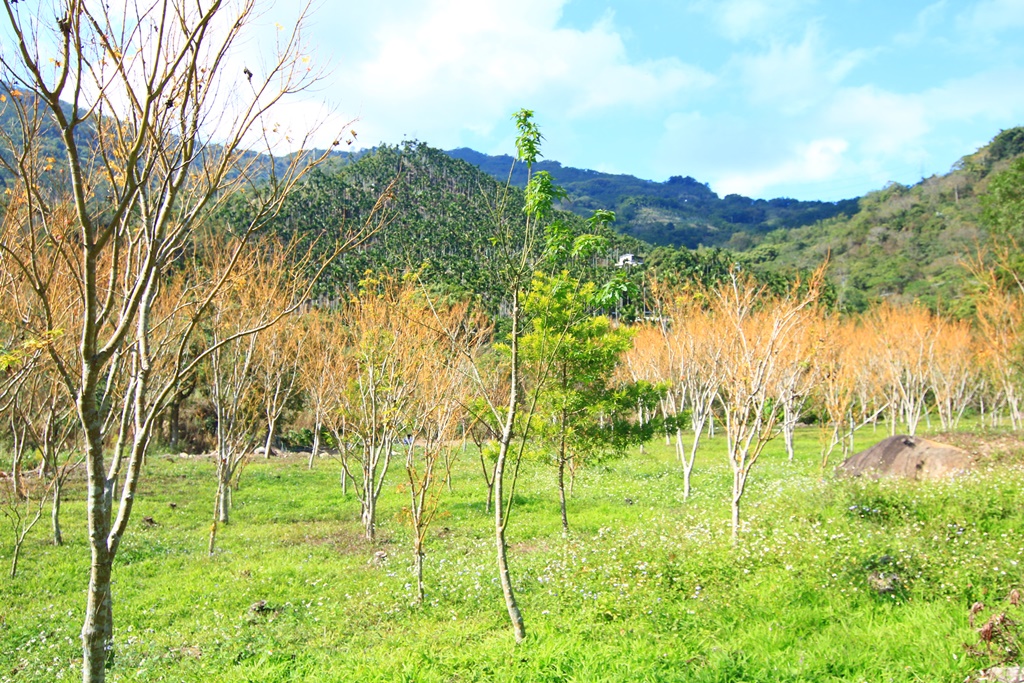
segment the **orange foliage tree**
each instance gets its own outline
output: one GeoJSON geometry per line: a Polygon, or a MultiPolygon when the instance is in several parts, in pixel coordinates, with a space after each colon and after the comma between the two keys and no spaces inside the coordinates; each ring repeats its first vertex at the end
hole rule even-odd
{"type": "Polygon", "coordinates": [[[799,329],[805,322],[809,309],[816,302],[823,279],[823,269],[819,269],[807,283],[799,283],[783,298],[769,297],[764,287],[733,272],[731,280],[710,292],[709,309],[718,331],[717,342],[722,350],[722,382],[718,397],[724,415],[728,457],[733,473],[731,504],[733,541],[738,540],[740,521],[740,504],[750,472],[760,457],[766,444],[775,436],[779,409],[773,392],[783,368],[781,360],[795,341],[799,329]]]}

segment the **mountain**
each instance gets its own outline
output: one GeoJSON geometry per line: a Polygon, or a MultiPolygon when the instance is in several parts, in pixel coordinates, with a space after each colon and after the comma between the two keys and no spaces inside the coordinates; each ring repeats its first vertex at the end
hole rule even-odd
{"type": "MultiPolygon", "coordinates": [[[[362,278],[381,272],[420,271],[422,279],[443,294],[459,297],[471,295],[489,312],[497,312],[508,297],[496,272],[502,263],[493,239],[499,221],[513,230],[525,230],[524,197],[520,188],[510,188],[503,213],[496,209],[504,185],[473,166],[422,143],[409,142],[399,146],[383,145],[337,168],[315,169],[287,200],[271,229],[287,240],[295,236],[311,249],[325,249],[330,236],[338,234],[339,227],[355,228],[366,221],[378,197],[390,187],[391,198],[385,206],[386,224],[359,248],[335,262],[320,285],[318,294],[331,299],[353,290],[362,278]]],[[[574,267],[582,275],[592,276],[613,271],[621,253],[645,254],[649,246],[606,228],[603,235],[609,240],[609,251],[601,257],[574,267]]],[[[244,201],[241,196],[223,217],[227,225],[244,224],[244,201]]],[[[564,210],[556,215],[577,234],[584,229],[584,219],[564,210]]]]}
{"type": "MultiPolygon", "coordinates": [[[[693,249],[701,245],[746,248],[758,236],[779,229],[800,227],[843,214],[851,214],[857,211],[857,198],[836,202],[804,201],[782,198],[767,200],[753,199],[733,194],[721,198],[705,184],[690,177],[673,176],[663,183],[627,176],[562,166],[558,161],[541,161],[533,167],[538,171],[547,171],[570,195],[562,207],[584,216],[599,208],[614,210],[617,216],[616,230],[655,245],[683,246],[693,249]]],[[[446,152],[451,156],[468,162],[501,181],[507,181],[513,160],[511,156],[489,156],[464,147],[446,152]]],[[[510,179],[515,186],[524,187],[526,182],[525,168],[518,166],[510,179]]]]}
{"type": "Polygon", "coordinates": [[[893,183],[860,199],[857,212],[830,218],[806,227],[774,231],[763,236],[742,255],[767,271],[812,267],[827,257],[831,260],[830,276],[837,287],[841,307],[858,312],[876,300],[919,301],[934,309],[962,315],[970,312],[969,292],[974,282],[966,265],[989,240],[983,217],[984,201],[990,179],[1024,153],[1024,126],[1001,131],[988,145],[961,159],[947,175],[935,175],[909,187],[893,183]]]}
{"type": "MultiPolygon", "coordinates": [[[[21,147],[23,132],[23,121],[34,131],[36,157],[44,159],[64,159],[66,149],[58,127],[53,118],[42,102],[37,100],[35,94],[0,81],[0,129],[6,137],[0,145],[0,189],[7,188],[13,181],[13,175],[7,168],[17,166],[10,150],[21,147]]],[[[239,155],[237,166],[242,167],[248,166],[254,182],[261,182],[270,177],[272,167],[279,177],[285,173],[292,161],[294,155],[282,155],[272,159],[266,155],[244,150],[239,155]]],[[[96,123],[91,119],[82,123],[77,130],[77,140],[82,149],[94,149],[97,144],[96,123]]],[[[332,168],[338,168],[363,155],[363,151],[353,152],[333,149],[328,151],[326,165],[332,168]]],[[[61,102],[66,116],[72,114],[72,104],[61,102]]],[[[325,150],[311,150],[311,157],[321,156],[325,150]]],[[[209,148],[215,153],[219,150],[215,144],[209,148]]]]}
{"type": "MultiPolygon", "coordinates": [[[[989,240],[982,216],[989,179],[1024,153],[1024,127],[1001,131],[988,145],[965,157],[947,174],[928,178],[913,186],[891,184],[862,198],[834,202],[801,202],[787,199],[755,200],[732,194],[721,199],[706,184],[678,175],[663,183],[569,167],[543,160],[534,168],[548,171],[570,194],[562,219],[581,230],[582,217],[601,207],[615,210],[619,218],[608,235],[612,250],[594,268],[611,269],[622,253],[634,253],[646,264],[629,270],[636,281],[653,268],[664,278],[715,281],[738,263],[775,288],[827,258],[839,306],[857,312],[877,300],[920,301],[935,309],[960,314],[969,313],[970,274],[963,264],[989,240]]],[[[491,156],[465,149],[445,152],[414,142],[351,154],[339,153],[310,175],[280,215],[276,229],[314,243],[316,235],[335,234],[339,226],[363,220],[380,192],[398,176],[390,224],[367,244],[335,265],[320,292],[329,297],[353,286],[368,270],[422,268],[427,278],[452,295],[474,293],[489,310],[497,310],[503,298],[490,269],[494,220],[493,199],[508,178],[514,160],[508,156],[491,156]]],[[[19,130],[13,98],[31,108],[30,95],[16,94],[0,82],[0,128],[15,137],[19,130]]],[[[40,157],[63,157],[63,146],[51,123],[42,121],[40,157]]],[[[510,179],[517,188],[525,186],[525,170],[519,165],[510,179]]],[[[0,167],[0,189],[10,179],[0,167]]],[[[522,203],[521,193],[515,190],[512,203],[522,203]]],[[[258,160],[269,173],[270,159],[258,160]]]]}
{"type": "MultiPolygon", "coordinates": [[[[812,269],[828,258],[838,306],[855,313],[880,300],[918,301],[933,309],[964,316],[970,313],[973,279],[966,264],[989,242],[983,215],[989,180],[1024,153],[1024,126],[1001,131],[989,144],[961,159],[948,174],[932,176],[910,187],[894,183],[861,198],[835,202],[799,202],[787,199],[755,200],[735,195],[720,198],[705,185],[691,178],[674,177],[663,183],[566,167],[551,161],[540,162],[534,169],[548,171],[571,195],[563,207],[581,213],[601,205],[617,211],[617,230],[654,244],[692,247],[698,244],[729,247],[727,252],[707,249],[692,253],[659,247],[648,252],[648,265],[673,273],[718,277],[729,264],[740,262],[766,282],[779,284],[799,272],[812,269]]],[[[493,176],[506,180],[512,158],[486,155],[459,148],[447,154],[467,160],[493,176]]],[[[525,169],[511,177],[518,186],[525,184],[525,169]]]]}

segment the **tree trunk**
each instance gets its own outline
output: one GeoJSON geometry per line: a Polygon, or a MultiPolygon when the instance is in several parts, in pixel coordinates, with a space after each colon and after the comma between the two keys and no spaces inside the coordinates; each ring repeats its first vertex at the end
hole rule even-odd
{"type": "MultiPolygon", "coordinates": [[[[507,547],[504,530],[500,522],[496,527],[496,536],[497,558],[501,586],[507,609],[513,628],[514,636],[517,643],[524,642],[526,635],[525,626],[523,618],[516,601],[511,583],[510,573],[507,554],[507,547]]],[[[496,515],[501,507],[498,497],[495,501],[496,515]]]]}
{"type": "Polygon", "coordinates": [[[417,535],[414,540],[415,568],[415,572],[417,584],[417,603],[422,605],[425,595],[423,575],[424,555],[422,548],[422,542],[417,535]]]}
{"type": "Polygon", "coordinates": [[[15,500],[23,500],[25,497],[22,479],[22,461],[20,457],[16,457],[12,465],[12,472],[11,477],[15,500]]]}
{"type": "Polygon", "coordinates": [[[308,469],[313,469],[314,460],[319,455],[320,445],[320,434],[322,426],[318,418],[314,426],[314,430],[312,447],[308,463],[308,469]]]}
{"type": "Polygon", "coordinates": [[[798,417],[788,403],[784,403],[783,429],[784,441],[789,461],[792,462],[795,454],[794,449],[794,439],[796,422],[798,417]]]}
{"type": "MultiPolygon", "coordinates": [[[[684,502],[689,498],[691,487],[691,475],[693,467],[693,461],[687,458],[682,436],[682,430],[677,427],[675,438],[677,451],[683,467],[684,481],[684,487],[683,498],[684,502]]],[[[696,434],[695,439],[700,438],[696,434]]]]}
{"type": "MultiPolygon", "coordinates": [[[[566,440],[567,418],[566,412],[563,408],[562,413],[560,427],[560,436],[558,458],[558,485],[563,532],[563,537],[568,537],[569,529],[567,515],[564,475],[566,461],[566,440]]],[[[563,366],[562,379],[563,386],[567,385],[567,378],[565,375],[565,369],[563,366]]]]}
{"type": "Polygon", "coordinates": [[[558,483],[560,507],[563,531],[563,537],[567,537],[569,532],[569,528],[567,516],[566,497],[564,479],[565,459],[559,457],[558,472],[558,483]]]}
{"type": "Polygon", "coordinates": [[[23,470],[23,462],[27,436],[27,425],[23,425],[20,431],[14,423],[14,419],[12,416],[11,430],[13,441],[12,463],[11,476],[14,496],[16,500],[25,500],[25,496],[22,478],[23,470]]]}
{"type": "Polygon", "coordinates": [[[491,476],[488,476],[487,465],[483,452],[483,443],[478,441],[477,446],[483,475],[487,489],[487,494],[485,506],[485,515],[491,512],[494,488],[494,484],[493,469],[491,476]]]}
{"type": "Polygon", "coordinates": [[[731,522],[731,533],[732,543],[735,545],[738,541],[738,532],[740,521],[740,496],[734,491],[732,499],[732,505],[731,509],[732,513],[731,522]]]}
{"type": "Polygon", "coordinates": [[[511,316],[512,328],[510,337],[511,365],[509,407],[501,434],[498,457],[495,466],[493,480],[496,552],[499,576],[506,607],[511,621],[516,642],[524,642],[526,635],[524,620],[515,598],[509,570],[505,532],[507,520],[504,497],[504,470],[513,436],[518,400],[518,370],[519,314],[519,289],[514,287],[511,316]]]}
{"type": "Polygon", "coordinates": [[[156,418],[154,423],[153,432],[161,442],[166,443],[165,422],[166,422],[165,415],[162,411],[156,418]]]}
{"type": "Polygon", "coordinates": [[[106,549],[104,536],[104,543],[101,551],[94,545],[87,596],[87,608],[81,636],[83,645],[83,683],[102,683],[105,679],[105,669],[108,657],[112,657],[112,605],[110,587],[112,559],[106,549]]]}
{"type": "Polygon", "coordinates": [[[229,516],[231,504],[231,495],[230,484],[231,472],[225,464],[218,485],[218,493],[216,514],[219,522],[225,524],[229,523],[229,516]]]}
{"type": "Polygon", "coordinates": [[[269,420],[268,431],[265,443],[264,452],[264,457],[270,459],[273,439],[276,431],[276,426],[277,418],[269,420]]]}
{"type": "Polygon", "coordinates": [[[223,500],[226,494],[223,477],[219,475],[217,490],[215,496],[215,502],[208,545],[208,554],[213,555],[215,548],[216,538],[223,505],[223,500]]]}
{"type": "MultiPolygon", "coordinates": [[[[375,511],[376,501],[371,491],[367,493],[362,506],[362,520],[364,527],[366,540],[371,541],[375,541],[375,511]]],[[[370,486],[372,490],[372,481],[370,486]]]]}
{"type": "MultiPolygon", "coordinates": [[[[643,427],[645,423],[645,414],[642,402],[638,402],[637,416],[638,426],[643,427]]],[[[645,446],[642,441],[639,446],[639,452],[641,455],[645,453],[645,446]]]]}
{"type": "Polygon", "coordinates": [[[53,482],[53,494],[51,512],[51,522],[53,538],[53,544],[56,546],[63,546],[63,541],[60,520],[61,492],[62,486],[59,477],[53,482]]]}
{"type": "Polygon", "coordinates": [[[734,477],[731,503],[732,503],[731,537],[734,545],[738,542],[738,538],[740,523],[740,501],[744,491],[745,485],[746,474],[743,467],[736,467],[734,470],[734,477]]]}
{"type": "Polygon", "coordinates": [[[169,447],[176,450],[179,447],[180,433],[180,399],[176,399],[170,404],[168,417],[169,447]]]}
{"type": "Polygon", "coordinates": [[[16,537],[12,555],[12,561],[9,576],[11,580],[15,580],[16,576],[22,543],[20,538],[16,537]]]}
{"type": "Polygon", "coordinates": [[[87,472],[87,521],[91,560],[89,581],[87,589],[87,607],[81,633],[83,652],[83,683],[103,683],[108,654],[112,655],[112,638],[113,626],[111,592],[111,577],[113,554],[108,545],[110,538],[113,482],[108,481],[104,464],[102,418],[92,400],[95,395],[97,373],[86,364],[81,393],[78,397],[78,410],[85,433],[85,457],[87,472]]]}

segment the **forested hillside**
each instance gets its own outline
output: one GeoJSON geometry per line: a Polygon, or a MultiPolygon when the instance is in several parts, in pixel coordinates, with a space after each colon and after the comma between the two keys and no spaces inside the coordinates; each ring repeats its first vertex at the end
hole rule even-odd
{"type": "Polygon", "coordinates": [[[933,308],[961,314],[968,312],[969,302],[962,297],[974,285],[966,264],[976,258],[987,237],[983,213],[990,177],[1009,166],[1011,160],[1024,153],[1024,127],[1002,131],[990,144],[963,158],[949,174],[928,178],[911,187],[893,183],[860,199],[860,210],[851,216],[837,216],[803,228],[772,231],[745,254],[766,270],[810,267],[830,257],[830,276],[837,287],[841,305],[848,310],[862,310],[875,300],[920,301],[933,308]]]}
{"type": "MultiPolygon", "coordinates": [[[[793,273],[813,268],[829,257],[829,276],[841,308],[858,312],[877,300],[920,301],[935,309],[965,313],[970,303],[963,297],[973,282],[964,264],[986,238],[981,197],[987,192],[989,177],[1024,151],[1024,127],[1003,131],[987,146],[963,158],[949,174],[928,178],[913,186],[893,184],[858,199],[835,202],[803,202],[787,199],[755,200],[733,194],[722,198],[694,178],[675,176],[663,183],[563,166],[555,161],[539,161],[534,170],[549,172],[569,195],[561,204],[563,219],[580,230],[583,218],[602,208],[615,211],[617,219],[608,233],[613,248],[594,267],[610,268],[621,253],[635,253],[642,264],[632,272],[638,283],[645,270],[655,268],[663,278],[715,281],[739,261],[780,290],[793,273]]],[[[334,264],[318,288],[318,295],[334,297],[343,289],[352,290],[367,271],[422,269],[426,280],[453,296],[472,292],[494,311],[502,299],[488,270],[498,197],[510,176],[513,188],[506,216],[518,215],[526,173],[510,156],[489,156],[465,148],[442,152],[417,141],[355,153],[332,152],[332,160],[310,175],[277,218],[275,229],[326,249],[327,237],[365,221],[380,193],[394,181],[385,225],[360,249],[334,264]]],[[[34,109],[30,94],[0,83],[0,125],[14,136],[19,129],[17,99],[29,115],[34,109]]],[[[48,118],[39,118],[38,150],[49,158],[63,158],[63,144],[48,118]]],[[[269,171],[272,162],[280,174],[291,158],[282,157],[249,166],[257,175],[269,171]]],[[[225,216],[229,217],[245,209],[237,202],[225,216]]],[[[0,188],[8,174],[0,167],[0,188]]]]}
{"type": "MultiPolygon", "coordinates": [[[[618,217],[617,230],[655,245],[683,246],[694,249],[701,245],[745,248],[752,237],[777,229],[803,226],[842,214],[851,214],[857,210],[857,198],[835,202],[805,201],[783,198],[767,200],[749,198],[734,194],[721,198],[705,184],[690,177],[674,176],[663,182],[644,180],[628,175],[617,175],[563,166],[557,161],[540,161],[536,169],[548,171],[570,194],[564,208],[585,215],[597,208],[613,209],[618,217]]],[[[489,174],[504,181],[508,179],[512,158],[507,156],[490,156],[464,148],[448,151],[451,156],[468,161],[489,174]]],[[[512,175],[513,185],[525,186],[525,174],[521,171],[512,175]]]]}
{"type": "MultiPolygon", "coordinates": [[[[380,194],[389,192],[382,212],[374,220],[382,223],[373,235],[360,247],[335,263],[319,286],[319,294],[332,298],[345,291],[354,291],[360,279],[370,273],[420,271],[422,280],[449,296],[474,296],[489,310],[496,311],[504,297],[496,279],[493,237],[500,223],[524,228],[523,191],[513,187],[506,194],[504,185],[470,165],[422,143],[410,142],[398,147],[384,145],[335,170],[314,171],[287,202],[273,226],[283,237],[295,234],[306,243],[321,239],[319,249],[330,243],[325,238],[366,222],[380,194]]],[[[643,253],[648,247],[634,239],[603,228],[610,245],[608,253],[590,263],[591,269],[609,271],[622,252],[643,253]]],[[[558,217],[576,233],[584,229],[584,218],[563,210],[558,217]]]]}
{"type": "MultiPolygon", "coordinates": [[[[66,148],[52,117],[46,114],[41,102],[36,100],[35,95],[23,88],[0,81],[0,138],[4,143],[0,148],[0,188],[7,188],[14,176],[7,166],[17,166],[18,161],[12,151],[22,145],[23,126],[33,131],[33,151],[37,156],[56,160],[65,158],[66,148]]],[[[238,160],[238,167],[247,167],[257,181],[267,179],[272,165],[277,176],[284,174],[294,155],[286,154],[272,158],[253,152],[244,152],[238,160]]],[[[335,148],[328,153],[327,167],[336,169],[363,155],[363,151],[351,152],[344,149],[335,148]]],[[[76,133],[84,147],[91,148],[96,145],[96,126],[94,118],[89,118],[78,126],[76,133]]],[[[61,102],[66,116],[71,114],[72,108],[70,104],[61,102]]],[[[312,150],[312,156],[319,156],[324,150],[312,150]]],[[[347,146],[355,140],[350,137],[344,140],[347,146]]]]}
{"type": "MultiPolygon", "coordinates": [[[[313,249],[326,250],[332,236],[345,229],[351,230],[368,219],[378,197],[390,188],[390,197],[379,217],[384,221],[368,241],[333,264],[318,286],[318,295],[330,299],[356,290],[360,280],[372,274],[419,271],[423,282],[450,297],[472,296],[493,314],[506,298],[495,276],[496,259],[492,239],[500,222],[523,225],[523,190],[514,186],[505,191],[505,184],[471,164],[417,141],[397,146],[381,146],[348,163],[313,172],[286,203],[272,227],[285,239],[294,236],[313,249]]],[[[711,285],[725,280],[733,267],[750,267],[758,278],[779,294],[785,291],[793,277],[810,268],[798,267],[759,268],[757,253],[741,254],[715,247],[694,249],[652,245],[620,232],[622,221],[617,219],[611,226],[600,228],[610,244],[606,253],[590,261],[581,275],[602,280],[615,271],[626,274],[637,292],[650,277],[676,284],[688,281],[711,285]],[[636,256],[630,266],[619,269],[618,258],[625,253],[636,256]]],[[[631,318],[642,314],[641,301],[625,295],[616,313],[631,318]]],[[[558,218],[576,234],[584,230],[584,217],[565,210],[557,212],[558,218]]],[[[245,224],[235,212],[245,210],[240,204],[225,216],[230,224],[245,224]]],[[[824,296],[827,301],[835,300],[831,285],[824,296]]],[[[509,156],[506,178],[513,161],[509,156]]]]}

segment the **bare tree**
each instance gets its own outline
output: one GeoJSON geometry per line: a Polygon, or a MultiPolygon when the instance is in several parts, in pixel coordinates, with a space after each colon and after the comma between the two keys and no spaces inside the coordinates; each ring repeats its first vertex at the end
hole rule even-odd
{"type": "Polygon", "coordinates": [[[280,419],[288,403],[297,391],[300,371],[299,366],[303,357],[302,348],[306,337],[298,332],[296,316],[288,316],[277,325],[259,334],[256,350],[256,373],[262,400],[266,432],[263,451],[264,457],[270,457],[272,453],[272,446],[280,419]]]}
{"type": "Polygon", "coordinates": [[[340,448],[344,442],[356,443],[351,457],[342,456],[342,465],[346,475],[356,482],[366,540],[375,540],[377,502],[384,484],[396,443],[404,436],[401,417],[410,399],[411,388],[403,372],[412,344],[400,310],[401,299],[408,292],[389,277],[378,284],[374,283],[346,305],[342,312],[345,323],[345,358],[338,376],[343,382],[341,404],[330,422],[340,448]]]}
{"type": "Polygon", "coordinates": [[[795,332],[791,343],[785,347],[785,351],[780,364],[781,368],[776,391],[782,410],[781,428],[788,457],[791,462],[794,458],[794,447],[795,431],[809,398],[810,392],[818,378],[813,360],[815,353],[821,342],[821,330],[818,315],[808,315],[801,326],[795,332]]]}
{"type": "Polygon", "coordinates": [[[37,479],[32,485],[23,488],[20,496],[15,494],[14,490],[6,487],[0,487],[0,514],[7,523],[12,541],[11,562],[9,576],[12,580],[16,578],[21,551],[29,534],[42,517],[52,481],[48,483],[37,479]]]}
{"type": "Polygon", "coordinates": [[[725,348],[717,342],[718,331],[711,316],[694,302],[690,302],[673,314],[680,320],[678,332],[673,333],[669,341],[676,346],[675,358],[679,358],[678,379],[685,387],[690,399],[692,441],[688,455],[683,451],[681,432],[677,432],[676,443],[684,468],[684,500],[689,497],[693,469],[701,437],[705,429],[713,419],[713,405],[718,398],[723,376],[725,348]]]}
{"type": "Polygon", "coordinates": [[[930,366],[930,384],[942,430],[951,430],[957,427],[966,409],[972,402],[980,387],[977,345],[973,337],[970,324],[964,321],[951,321],[935,317],[935,344],[930,366]]]}
{"type": "MultiPolygon", "coordinates": [[[[196,264],[199,270],[194,277],[199,279],[207,268],[222,270],[221,259],[227,254],[241,253],[240,264],[230,279],[206,308],[208,317],[202,319],[210,337],[209,370],[210,397],[217,421],[216,431],[218,487],[208,552],[213,553],[218,523],[227,524],[229,520],[233,489],[237,489],[241,472],[264,428],[268,402],[283,402],[281,397],[267,398],[266,393],[280,393],[281,388],[266,379],[270,371],[260,367],[260,362],[270,363],[273,359],[261,356],[261,344],[266,336],[288,328],[282,325],[272,329],[268,326],[288,315],[311,285],[304,275],[309,256],[298,258],[291,247],[269,240],[251,242],[239,251],[221,240],[213,240],[201,246],[196,264]]],[[[285,347],[288,343],[279,337],[270,341],[268,345],[285,347]]]]}
{"type": "MultiPolygon", "coordinates": [[[[876,349],[884,363],[890,386],[892,409],[897,407],[910,435],[915,435],[920,421],[929,409],[927,398],[929,391],[930,368],[934,354],[935,336],[930,313],[918,305],[900,307],[884,302],[871,311],[866,321],[873,327],[878,344],[876,349]]],[[[894,419],[891,428],[896,428],[894,419]]]]}
{"type": "Polygon", "coordinates": [[[816,301],[823,276],[823,267],[815,273],[805,287],[795,286],[787,298],[777,299],[767,296],[765,289],[734,273],[730,281],[712,291],[710,307],[720,333],[718,338],[723,350],[722,390],[719,397],[725,418],[728,455],[733,472],[732,497],[732,539],[737,542],[740,523],[740,504],[750,472],[760,457],[766,444],[774,437],[778,413],[772,390],[776,386],[781,369],[780,357],[792,341],[808,309],[816,301]]]}
{"type": "Polygon", "coordinates": [[[1017,290],[1008,291],[996,284],[994,274],[990,273],[984,282],[985,288],[978,306],[977,320],[983,342],[983,357],[989,373],[993,378],[993,384],[998,387],[1008,410],[1012,429],[1017,430],[1024,424],[1019,383],[1019,350],[1024,343],[1024,305],[1017,290]]]}
{"type": "MultiPolygon", "coordinates": [[[[214,1],[204,6],[177,0],[157,0],[152,3],[93,4],[72,0],[55,16],[42,6],[3,0],[10,46],[0,53],[0,80],[9,85],[9,100],[16,109],[21,130],[2,136],[4,169],[16,178],[16,191],[25,201],[24,219],[0,238],[0,249],[13,257],[31,242],[64,260],[77,285],[74,325],[68,332],[79,341],[74,353],[63,355],[48,346],[48,353],[76,406],[84,438],[91,565],[83,634],[83,681],[103,681],[112,641],[113,623],[110,585],[113,561],[129,522],[154,424],[175,387],[206,358],[187,354],[199,318],[178,327],[173,341],[154,347],[153,303],[163,296],[166,271],[211,212],[246,188],[250,208],[248,224],[235,226],[237,235],[249,235],[271,217],[312,161],[298,153],[283,165],[273,156],[282,143],[305,149],[304,137],[285,130],[275,133],[271,111],[284,98],[307,87],[318,76],[302,62],[301,24],[264,45],[273,53],[258,66],[239,68],[236,44],[256,13],[253,0],[214,1]],[[43,124],[56,132],[63,149],[61,162],[39,155],[43,124]],[[158,354],[168,354],[173,360],[165,381],[155,384],[152,369],[158,354]]],[[[201,311],[226,281],[237,262],[237,253],[224,261],[226,271],[210,273],[203,286],[191,293],[201,311]]],[[[37,279],[32,261],[14,259],[25,278],[37,279]]],[[[44,310],[50,308],[47,292],[32,282],[44,310]]]]}
{"type": "Polygon", "coordinates": [[[473,359],[471,366],[477,396],[467,404],[468,419],[465,428],[476,447],[482,476],[487,489],[485,504],[485,512],[490,513],[492,509],[494,488],[494,475],[496,464],[497,445],[501,431],[501,414],[492,410],[493,406],[507,404],[509,390],[507,367],[502,363],[493,349],[488,353],[481,352],[485,337],[481,336],[475,347],[467,345],[463,350],[464,357],[473,359]]]}
{"type": "Polygon", "coordinates": [[[39,456],[38,478],[45,481],[52,500],[51,513],[52,538],[55,545],[63,545],[60,521],[60,507],[64,484],[70,473],[82,463],[80,451],[72,447],[72,441],[77,435],[78,423],[74,416],[74,407],[56,376],[48,367],[44,358],[25,379],[11,403],[9,410],[11,424],[14,465],[12,475],[16,497],[24,497],[22,479],[22,459],[29,448],[39,456]]]}
{"type": "Polygon", "coordinates": [[[336,329],[338,322],[337,317],[325,311],[313,310],[301,316],[301,333],[304,338],[299,355],[298,369],[299,383],[306,397],[312,416],[312,446],[307,467],[311,469],[322,448],[322,433],[325,428],[328,414],[339,393],[337,384],[338,367],[342,341],[336,329]]]}
{"type": "Polygon", "coordinates": [[[856,352],[857,344],[864,344],[863,332],[852,324],[841,320],[834,316],[825,316],[819,322],[818,332],[821,342],[815,354],[816,373],[820,377],[816,387],[817,397],[828,419],[821,421],[822,435],[821,466],[824,470],[835,447],[841,446],[842,457],[846,457],[852,447],[851,438],[853,432],[852,407],[857,395],[858,369],[860,358],[856,352]]]}
{"type": "Polygon", "coordinates": [[[414,561],[418,602],[424,600],[424,544],[430,526],[438,512],[445,479],[452,464],[450,453],[457,449],[453,444],[457,429],[464,415],[470,389],[469,374],[458,351],[458,346],[447,333],[460,329],[462,336],[480,333],[467,317],[467,305],[448,307],[444,312],[429,311],[424,304],[407,295],[402,306],[408,332],[405,343],[410,347],[405,370],[411,398],[405,406],[403,421],[407,435],[405,468],[410,502],[409,515],[413,533],[414,561]],[[442,324],[435,327],[435,318],[442,324]]]}

